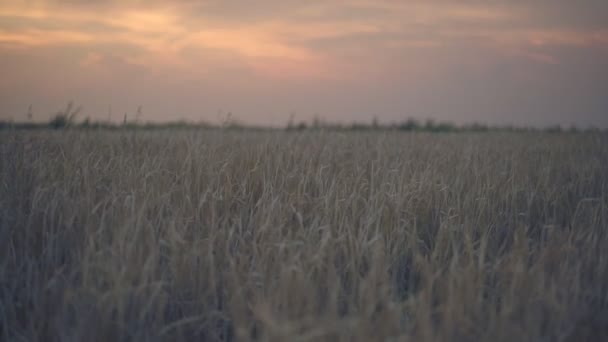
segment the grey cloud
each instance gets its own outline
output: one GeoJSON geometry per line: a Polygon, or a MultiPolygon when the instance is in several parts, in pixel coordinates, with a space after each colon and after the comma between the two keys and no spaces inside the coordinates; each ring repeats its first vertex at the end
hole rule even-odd
{"type": "MultiPolygon", "coordinates": [[[[339,1],[319,1],[275,0],[251,3],[233,0],[174,0],[170,2],[157,0],[147,1],[140,0],[132,1],[104,0],[52,0],[44,2],[56,8],[72,8],[93,11],[130,8],[137,9],[160,7],[181,10],[185,16],[236,23],[256,22],[273,19],[306,19],[310,20],[327,18],[327,20],[366,20],[370,18],[389,15],[393,12],[380,4],[405,7],[410,5],[423,4],[430,5],[428,1],[417,0],[404,2],[397,2],[384,0],[343,2],[339,1]],[[313,15],[300,13],[305,9],[322,7],[322,11],[313,15]]],[[[473,8],[512,11],[529,16],[527,23],[530,27],[593,28],[606,28],[608,24],[608,2],[601,0],[583,0],[579,1],[563,0],[543,0],[520,2],[505,0],[484,1],[478,0],[463,2],[451,0],[438,0],[431,3],[436,7],[457,5],[473,8]]]]}
{"type": "MultiPolygon", "coordinates": [[[[336,2],[271,1],[248,4],[238,1],[132,1],[54,1],[49,5],[55,10],[70,9],[108,16],[130,9],[169,8],[178,15],[179,25],[196,30],[211,28],[255,28],[257,24],[281,22],[305,32],[319,24],[367,23],[378,32],[352,31],[324,36],[273,32],[280,43],[304,49],[333,62],[339,79],[276,79],[253,71],[249,59],[232,51],[187,45],[174,53],[191,64],[192,70],[152,64],[146,68],[129,62],[127,57],[144,57],[158,53],[134,42],[112,40],[112,30],[126,30],[100,22],[56,22],[34,19],[0,18],[0,28],[17,31],[26,28],[45,30],[64,29],[90,33],[105,32],[111,38],[101,42],[69,43],[56,47],[35,47],[23,50],[0,47],[0,61],[3,77],[0,81],[0,117],[21,115],[29,104],[52,111],[71,99],[83,104],[94,118],[105,118],[108,104],[112,104],[116,113],[134,110],[140,104],[144,105],[146,119],[175,119],[181,117],[214,120],[218,110],[232,111],[243,121],[282,124],[295,109],[298,119],[310,119],[316,112],[328,120],[368,120],[374,115],[385,121],[400,120],[413,116],[423,119],[431,117],[459,122],[477,121],[539,125],[576,122],[581,125],[593,124],[608,127],[608,100],[604,93],[608,86],[608,52],[605,46],[556,44],[536,45],[525,42],[506,47],[494,40],[491,34],[537,29],[557,32],[575,30],[582,35],[608,26],[608,2],[591,0],[575,2],[562,0],[523,2],[478,0],[458,3],[478,9],[491,9],[513,14],[497,20],[462,16],[427,22],[408,17],[408,11],[392,11],[390,6],[413,4],[417,2],[372,1],[336,2]],[[79,63],[91,53],[98,54],[98,71],[81,68],[79,63]],[[533,56],[551,56],[558,64],[544,63],[533,56]],[[343,63],[351,68],[339,69],[343,63]]],[[[452,1],[434,1],[435,6],[456,4],[452,1]]]]}

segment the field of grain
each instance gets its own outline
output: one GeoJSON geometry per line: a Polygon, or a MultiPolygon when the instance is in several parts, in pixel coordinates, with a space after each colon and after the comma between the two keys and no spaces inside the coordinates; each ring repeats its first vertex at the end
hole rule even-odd
{"type": "Polygon", "coordinates": [[[606,339],[608,323],[608,136],[600,134],[484,133],[443,134],[386,132],[187,130],[141,131],[58,131],[0,131],[0,340],[9,341],[578,341],[606,339]]]}

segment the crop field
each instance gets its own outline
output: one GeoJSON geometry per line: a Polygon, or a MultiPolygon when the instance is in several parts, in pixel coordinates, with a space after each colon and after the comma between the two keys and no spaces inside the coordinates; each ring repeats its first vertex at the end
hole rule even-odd
{"type": "Polygon", "coordinates": [[[359,132],[252,130],[68,130],[0,131],[0,340],[7,341],[603,341],[608,335],[608,135],[601,133],[439,133],[376,131],[359,132]]]}

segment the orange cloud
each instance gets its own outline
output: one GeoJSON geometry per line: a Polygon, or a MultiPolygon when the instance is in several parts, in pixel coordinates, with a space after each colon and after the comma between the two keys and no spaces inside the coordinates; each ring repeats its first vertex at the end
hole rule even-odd
{"type": "MultiPolygon", "coordinates": [[[[74,7],[61,6],[59,2],[37,2],[33,5],[24,1],[0,5],[0,16],[11,18],[17,22],[32,23],[33,27],[10,28],[0,26],[0,44],[17,46],[86,45],[88,49],[97,45],[127,44],[138,47],[143,53],[121,56],[124,60],[156,68],[169,66],[187,69],[209,68],[183,53],[185,49],[216,50],[231,54],[241,63],[261,73],[288,75],[329,75],[336,65],[352,63],[348,58],[357,55],[372,61],[378,54],[396,54],[404,51],[439,47],[454,41],[474,41],[482,48],[491,48],[546,63],[557,63],[557,58],[538,52],[531,52],[530,47],[563,45],[584,47],[608,45],[608,29],[536,28],[509,24],[534,20],[520,7],[514,6],[449,2],[405,2],[359,0],[350,2],[312,2],[293,4],[293,9],[281,12],[284,16],[262,15],[254,20],[246,20],[247,12],[242,12],[243,19],[227,10],[224,15],[234,17],[230,24],[223,23],[222,17],[212,11],[223,5],[205,3],[197,12],[194,4],[153,5],[143,11],[130,2],[90,8],[86,6],[74,7]],[[370,12],[368,16],[360,20],[349,20],[345,13],[349,11],[370,12]],[[335,51],[348,52],[343,57],[335,51]],[[103,10],[104,15],[99,15],[98,10],[103,10]]],[[[218,59],[214,61],[207,59],[207,63],[227,63],[218,59]]],[[[94,61],[85,59],[84,66],[94,61]]]]}
{"type": "Polygon", "coordinates": [[[49,31],[45,31],[37,29],[29,29],[20,32],[0,31],[0,44],[5,43],[9,43],[28,46],[51,45],[79,43],[84,43],[94,41],[94,38],[89,34],[80,32],[60,30],[49,31]]]}
{"type": "Polygon", "coordinates": [[[102,62],[103,58],[101,54],[93,52],[91,52],[86,55],[86,57],[81,61],[80,65],[84,67],[93,67],[97,66],[102,62]]]}

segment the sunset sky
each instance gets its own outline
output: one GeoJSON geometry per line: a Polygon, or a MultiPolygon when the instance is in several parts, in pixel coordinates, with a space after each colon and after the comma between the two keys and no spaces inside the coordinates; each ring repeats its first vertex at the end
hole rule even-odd
{"type": "Polygon", "coordinates": [[[112,106],[112,120],[120,122],[125,112],[133,117],[139,105],[143,106],[142,120],[185,120],[218,122],[221,112],[231,112],[239,122],[283,126],[293,112],[296,121],[311,120],[315,115],[327,121],[368,122],[375,116],[382,122],[401,121],[407,118],[446,120],[458,123],[475,122],[541,126],[553,124],[608,127],[608,0],[468,1],[376,1],[368,0],[334,1],[273,0],[269,1],[142,1],[84,0],[44,1],[0,0],[0,120],[25,120],[29,104],[35,121],[44,121],[71,100],[84,106],[82,117],[105,121],[112,106]]]}

